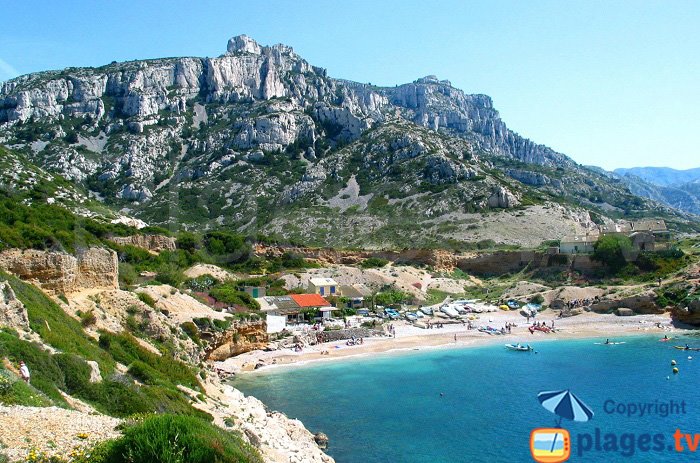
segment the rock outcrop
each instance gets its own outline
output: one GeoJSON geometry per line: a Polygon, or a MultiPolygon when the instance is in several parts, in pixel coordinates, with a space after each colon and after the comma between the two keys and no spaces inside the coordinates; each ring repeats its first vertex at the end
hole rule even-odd
{"type": "MultiPolygon", "coordinates": [[[[171,133],[166,133],[166,139],[157,140],[146,128],[164,122],[163,113],[167,113],[167,124],[183,126],[185,115],[195,99],[218,104],[264,101],[269,103],[267,112],[237,121],[225,145],[225,149],[274,151],[302,141],[312,147],[321,135],[348,141],[354,140],[371,127],[386,120],[389,114],[400,114],[404,119],[435,131],[445,131],[470,140],[477,150],[541,164],[569,162],[565,156],[523,138],[508,129],[487,95],[465,95],[448,82],[429,77],[402,86],[382,88],[328,77],[325,70],[311,65],[286,45],[262,46],[245,35],[229,39],[226,53],[216,58],[172,58],[139,62],[117,63],[95,69],[85,68],[25,75],[4,83],[0,89],[0,126],[39,120],[83,119],[90,125],[105,120],[101,137],[105,142],[111,134],[126,131],[147,136],[125,140],[118,162],[96,163],[72,146],[62,153],[49,149],[52,164],[73,178],[96,174],[104,181],[124,173],[126,180],[117,191],[120,197],[135,201],[149,200],[152,190],[144,185],[145,178],[157,174],[167,154],[171,133]]],[[[106,144],[85,134],[81,139],[85,147],[101,150],[106,144]]],[[[442,174],[456,169],[444,161],[435,166],[442,174]]],[[[452,175],[459,177],[471,174],[457,170],[452,175]]]]}
{"type": "Polygon", "coordinates": [[[17,299],[13,289],[7,281],[0,281],[0,326],[4,327],[8,327],[16,330],[25,332],[29,330],[29,321],[27,313],[23,303],[17,299]]]}
{"type": "Polygon", "coordinates": [[[488,199],[488,206],[494,208],[500,208],[505,209],[517,206],[519,203],[518,199],[507,189],[501,186],[494,189],[491,195],[488,199]]]}
{"type": "Polygon", "coordinates": [[[694,326],[700,327],[700,298],[690,302],[687,307],[679,308],[674,308],[672,311],[672,315],[674,319],[683,323],[694,326]]]}
{"type": "Polygon", "coordinates": [[[162,235],[130,235],[132,236],[120,237],[112,237],[110,240],[119,245],[129,245],[138,247],[152,252],[173,251],[176,249],[176,242],[175,238],[162,235]]]}
{"type": "Polygon", "coordinates": [[[209,339],[209,346],[207,349],[206,359],[212,361],[222,361],[237,355],[255,350],[261,350],[267,347],[269,339],[266,329],[266,324],[263,320],[259,322],[244,322],[234,324],[222,333],[213,333],[201,332],[202,339],[209,339]]]}
{"type": "Polygon", "coordinates": [[[214,416],[214,423],[224,427],[232,427],[240,432],[245,439],[258,449],[266,463],[334,463],[333,458],[325,454],[321,449],[315,439],[315,435],[304,427],[299,420],[291,419],[279,412],[269,411],[265,405],[256,398],[248,396],[233,388],[215,381],[204,385],[208,395],[216,399],[214,403],[194,404],[195,407],[201,408],[214,416]]]}
{"type": "Polygon", "coordinates": [[[457,264],[457,257],[452,253],[446,250],[434,249],[410,249],[399,251],[354,251],[325,248],[318,248],[287,246],[270,246],[257,243],[254,247],[254,253],[259,256],[280,257],[286,253],[329,264],[340,264],[355,265],[370,257],[382,258],[397,264],[409,264],[432,266],[436,271],[453,271],[457,264]]]}
{"type": "MultiPolygon", "coordinates": [[[[598,313],[611,313],[616,310],[619,316],[621,314],[618,309],[628,309],[632,311],[636,314],[657,314],[665,312],[664,308],[659,306],[656,302],[657,297],[654,291],[647,291],[636,295],[617,298],[604,299],[591,305],[591,309],[598,313]]],[[[623,311],[627,316],[630,312],[623,311]]]]}
{"type": "Polygon", "coordinates": [[[118,289],[118,264],[117,255],[114,251],[103,248],[93,247],[78,251],[77,257],[61,252],[11,249],[0,253],[0,268],[13,274],[22,279],[36,284],[45,290],[57,294],[70,294],[85,289],[118,289]]]}

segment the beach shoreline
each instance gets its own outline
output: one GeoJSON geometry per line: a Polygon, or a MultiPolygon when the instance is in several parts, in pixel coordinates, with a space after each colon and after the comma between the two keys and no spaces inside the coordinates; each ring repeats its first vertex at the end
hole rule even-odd
{"type": "Polygon", "coordinates": [[[669,314],[631,316],[627,317],[605,314],[586,313],[571,318],[555,319],[553,313],[542,312],[537,320],[545,321],[548,327],[554,320],[555,332],[531,334],[528,330],[529,325],[524,317],[514,312],[495,312],[482,315],[481,319],[474,322],[475,327],[486,324],[499,328],[507,323],[515,323],[510,334],[489,335],[459,324],[451,324],[437,329],[421,329],[403,321],[393,322],[397,337],[390,336],[366,338],[361,345],[349,346],[343,341],[329,342],[306,347],[300,353],[290,349],[267,351],[252,351],[214,364],[215,368],[224,374],[249,374],[253,372],[265,372],[282,368],[296,368],[324,362],[366,358],[381,354],[394,354],[431,349],[459,349],[499,344],[516,343],[529,344],[536,348],[538,343],[560,340],[592,338],[617,338],[627,336],[657,335],[661,337],[684,332],[684,330],[674,327],[669,314]]]}

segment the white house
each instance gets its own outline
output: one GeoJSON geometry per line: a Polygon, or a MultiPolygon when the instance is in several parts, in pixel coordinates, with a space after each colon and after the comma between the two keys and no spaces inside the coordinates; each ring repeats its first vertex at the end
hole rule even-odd
{"type": "Polygon", "coordinates": [[[594,245],[598,239],[598,235],[577,235],[575,236],[565,237],[560,240],[560,253],[567,254],[588,253],[592,253],[594,250],[594,245]]]}

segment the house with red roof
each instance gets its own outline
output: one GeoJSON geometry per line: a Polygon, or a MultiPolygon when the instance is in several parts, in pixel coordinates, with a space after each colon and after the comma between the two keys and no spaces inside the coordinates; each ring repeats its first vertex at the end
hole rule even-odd
{"type": "Polygon", "coordinates": [[[325,298],[318,294],[291,294],[290,296],[302,310],[309,309],[318,309],[324,318],[330,318],[332,310],[338,310],[329,303],[325,298]]]}

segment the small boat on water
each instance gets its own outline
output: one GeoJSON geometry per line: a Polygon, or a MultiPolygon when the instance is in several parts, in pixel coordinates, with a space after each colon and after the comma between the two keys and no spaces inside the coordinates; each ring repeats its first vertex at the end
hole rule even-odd
{"type": "Polygon", "coordinates": [[[534,349],[529,345],[523,345],[519,343],[517,344],[505,344],[505,347],[510,350],[519,351],[530,351],[534,349]]]}
{"type": "Polygon", "coordinates": [[[700,348],[685,346],[675,346],[673,347],[680,350],[695,351],[700,351],[700,348]]]}

